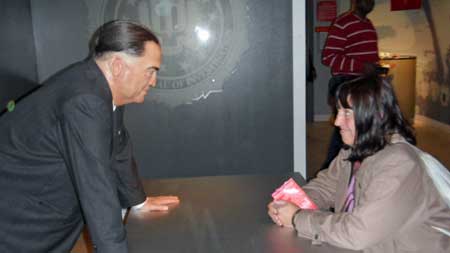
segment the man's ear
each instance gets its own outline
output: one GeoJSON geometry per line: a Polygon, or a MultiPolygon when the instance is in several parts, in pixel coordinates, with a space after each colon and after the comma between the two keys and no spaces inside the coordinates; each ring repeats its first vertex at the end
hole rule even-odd
{"type": "Polygon", "coordinates": [[[116,55],[112,57],[112,58],[109,65],[110,65],[110,69],[112,77],[115,79],[122,76],[124,74],[126,66],[123,64],[125,64],[124,60],[120,57],[116,55]]]}

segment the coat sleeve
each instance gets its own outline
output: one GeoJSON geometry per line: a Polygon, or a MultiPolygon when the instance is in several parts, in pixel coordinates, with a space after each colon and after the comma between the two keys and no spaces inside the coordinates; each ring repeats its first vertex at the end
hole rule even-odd
{"type": "Polygon", "coordinates": [[[331,162],[329,168],[325,170],[320,171],[316,178],[315,178],[303,187],[303,188],[308,195],[319,208],[327,210],[334,206],[337,187],[339,182],[338,182],[342,168],[342,166],[339,161],[341,161],[343,155],[341,151],[338,156],[331,162]]]}
{"type": "Polygon", "coordinates": [[[377,160],[372,160],[369,167],[361,168],[367,170],[368,176],[367,185],[362,186],[361,195],[352,212],[340,212],[336,213],[304,211],[299,213],[295,220],[297,231],[299,236],[326,242],[339,247],[358,250],[370,247],[386,239],[394,234],[423,206],[424,193],[421,187],[418,164],[405,152],[399,152],[395,150],[378,155],[377,160]]]}
{"type": "Polygon", "coordinates": [[[117,153],[115,154],[115,158],[113,162],[113,168],[116,174],[116,179],[118,190],[119,198],[122,208],[127,208],[144,202],[146,198],[146,195],[141,182],[138,175],[137,166],[136,162],[133,155],[132,144],[128,132],[125,128],[121,128],[120,133],[114,133],[118,135],[118,142],[117,153]]]}
{"type": "Polygon", "coordinates": [[[80,205],[94,245],[99,253],[123,253],[128,252],[125,232],[121,217],[120,207],[114,173],[111,167],[112,135],[112,128],[111,105],[105,101],[93,95],[79,95],[66,102],[63,106],[62,111],[61,127],[65,151],[64,159],[66,163],[79,199],[80,205]]]}

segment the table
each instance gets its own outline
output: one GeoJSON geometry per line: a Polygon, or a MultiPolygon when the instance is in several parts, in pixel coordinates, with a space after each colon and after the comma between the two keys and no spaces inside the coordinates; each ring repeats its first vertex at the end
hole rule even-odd
{"type": "Polygon", "coordinates": [[[308,240],[297,237],[293,229],[279,227],[272,222],[267,214],[267,205],[271,199],[271,193],[286,180],[292,177],[300,184],[304,184],[304,180],[296,173],[285,175],[242,175],[150,180],[144,180],[144,186],[147,193],[153,196],[158,195],[178,195],[181,200],[180,204],[171,207],[169,212],[152,212],[146,213],[130,212],[126,218],[127,222],[126,227],[130,253],[153,252],[163,253],[168,252],[223,253],[280,252],[286,253],[293,252],[333,252],[337,253],[356,252],[325,245],[315,246],[308,240]]]}

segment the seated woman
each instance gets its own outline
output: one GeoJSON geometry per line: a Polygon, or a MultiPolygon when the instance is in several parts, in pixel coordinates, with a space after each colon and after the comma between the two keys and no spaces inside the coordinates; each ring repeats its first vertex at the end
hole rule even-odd
{"type": "Polygon", "coordinates": [[[378,77],[363,77],[343,84],[336,93],[338,114],[334,124],[339,127],[343,141],[346,145],[326,170],[320,172],[317,177],[303,187],[305,191],[321,210],[301,210],[290,202],[279,201],[268,203],[268,213],[274,222],[280,226],[295,228],[298,236],[310,239],[317,243],[325,242],[343,248],[383,253],[394,252],[430,252],[437,253],[450,252],[450,238],[434,228],[450,229],[450,209],[444,201],[422,165],[411,144],[416,144],[412,128],[401,114],[392,86],[378,77]],[[335,212],[329,212],[330,208],[334,208],[335,212]]]}

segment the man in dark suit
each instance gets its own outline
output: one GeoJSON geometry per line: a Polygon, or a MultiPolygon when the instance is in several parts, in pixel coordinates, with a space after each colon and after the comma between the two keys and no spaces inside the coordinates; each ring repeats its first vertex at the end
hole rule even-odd
{"type": "Polygon", "coordinates": [[[155,35],[145,27],[126,21],[112,21],[101,26],[91,38],[90,55],[86,60],[73,64],[52,77],[38,90],[18,103],[13,111],[5,113],[0,119],[0,252],[69,252],[79,235],[85,221],[97,252],[113,253],[118,252],[127,252],[126,236],[121,217],[121,208],[133,207],[140,211],[167,210],[170,203],[178,203],[178,198],[174,196],[147,197],[138,178],[128,134],[123,124],[123,105],[131,103],[142,103],[150,87],[155,85],[157,72],[161,62],[161,47],[155,35]]]}

